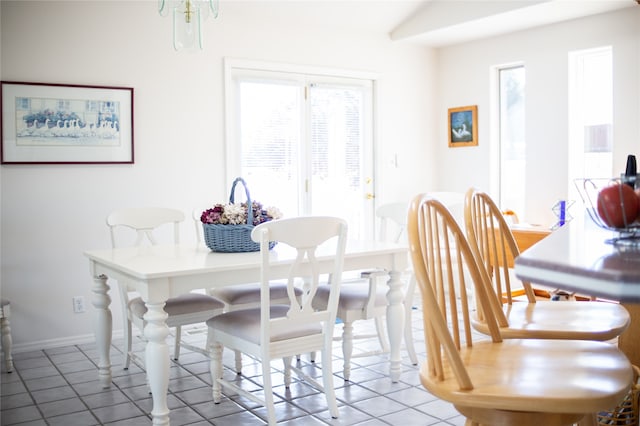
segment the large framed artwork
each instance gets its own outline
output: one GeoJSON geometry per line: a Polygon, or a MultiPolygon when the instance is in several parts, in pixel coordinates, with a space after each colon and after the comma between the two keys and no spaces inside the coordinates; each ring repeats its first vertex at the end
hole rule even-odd
{"type": "Polygon", "coordinates": [[[478,140],[477,131],[478,127],[477,114],[477,106],[467,106],[448,109],[448,115],[449,147],[455,147],[474,146],[478,145],[478,140]]]}
{"type": "Polygon", "coordinates": [[[2,164],[71,164],[134,163],[133,128],[133,88],[121,87],[72,85],[2,81],[1,86],[1,131],[2,139],[0,154],[2,164]]]}

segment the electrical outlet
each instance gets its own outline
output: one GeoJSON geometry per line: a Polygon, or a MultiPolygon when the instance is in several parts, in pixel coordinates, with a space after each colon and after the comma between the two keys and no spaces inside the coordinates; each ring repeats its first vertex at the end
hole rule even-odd
{"type": "Polygon", "coordinates": [[[84,296],[76,296],[74,297],[73,298],[73,305],[74,313],[81,313],[85,312],[84,296]]]}

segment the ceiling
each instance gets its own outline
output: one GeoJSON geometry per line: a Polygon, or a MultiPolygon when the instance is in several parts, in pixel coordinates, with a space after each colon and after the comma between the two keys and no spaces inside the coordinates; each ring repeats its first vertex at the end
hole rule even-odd
{"type": "Polygon", "coordinates": [[[495,1],[484,0],[430,0],[421,2],[420,8],[411,13],[390,31],[391,39],[397,41],[404,40],[435,47],[439,47],[559,22],[629,7],[640,7],[636,0],[502,0],[495,1]]]}
{"type": "Polygon", "coordinates": [[[393,41],[414,43],[435,47],[440,47],[534,27],[606,12],[627,7],[640,7],[635,0],[278,0],[228,0],[229,4],[251,4],[251,13],[262,18],[304,26],[319,26],[381,33],[389,36],[393,41]]]}

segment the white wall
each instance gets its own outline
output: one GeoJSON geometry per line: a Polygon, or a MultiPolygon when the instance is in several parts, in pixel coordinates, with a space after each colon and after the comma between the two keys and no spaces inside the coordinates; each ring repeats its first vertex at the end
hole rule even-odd
{"type": "MultiPolygon", "coordinates": [[[[556,222],[551,207],[560,199],[567,199],[568,176],[566,172],[569,159],[567,151],[568,91],[568,51],[609,45],[613,46],[614,75],[614,169],[623,173],[627,154],[640,155],[640,7],[633,7],[615,12],[543,27],[442,49],[437,53],[439,95],[436,110],[438,125],[436,152],[439,162],[437,181],[451,190],[462,191],[473,185],[491,192],[490,169],[496,167],[491,158],[489,125],[490,95],[490,70],[493,66],[522,61],[526,69],[526,87],[527,197],[524,221],[550,226],[556,222]],[[479,147],[447,148],[446,108],[478,104],[479,124],[479,147]]],[[[582,203],[578,199],[572,211],[579,212],[582,203]]]]}
{"type": "MultiPolygon", "coordinates": [[[[19,351],[92,339],[91,278],[83,250],[110,246],[104,219],[112,209],[129,206],[158,205],[178,207],[189,213],[194,206],[222,201],[228,197],[223,150],[223,57],[231,57],[374,72],[378,74],[378,201],[405,200],[418,191],[434,189],[435,157],[431,154],[436,125],[433,119],[434,75],[434,54],[430,50],[390,41],[385,34],[357,33],[322,25],[326,16],[311,27],[275,20],[288,2],[269,2],[268,8],[252,2],[223,2],[219,19],[205,22],[205,51],[194,55],[173,52],[171,41],[171,19],[158,16],[155,1],[68,1],[0,1],[1,29],[0,77],[6,81],[15,81],[124,86],[135,88],[135,165],[3,165],[0,169],[1,199],[1,294],[12,301],[14,348],[19,351]],[[73,314],[72,296],[84,295],[89,309],[83,314],[73,314]],[[390,161],[398,154],[398,168],[390,161]]],[[[116,292],[112,291],[115,331],[122,327],[116,292]]],[[[194,238],[191,221],[183,226],[184,239],[194,238]]]]}

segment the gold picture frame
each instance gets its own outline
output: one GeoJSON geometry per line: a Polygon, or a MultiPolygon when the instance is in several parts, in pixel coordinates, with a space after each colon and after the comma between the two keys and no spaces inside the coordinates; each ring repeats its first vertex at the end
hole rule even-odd
{"type": "Polygon", "coordinates": [[[477,105],[467,106],[452,108],[448,108],[448,147],[455,147],[478,146],[478,137],[477,132],[478,128],[477,105]]]}

